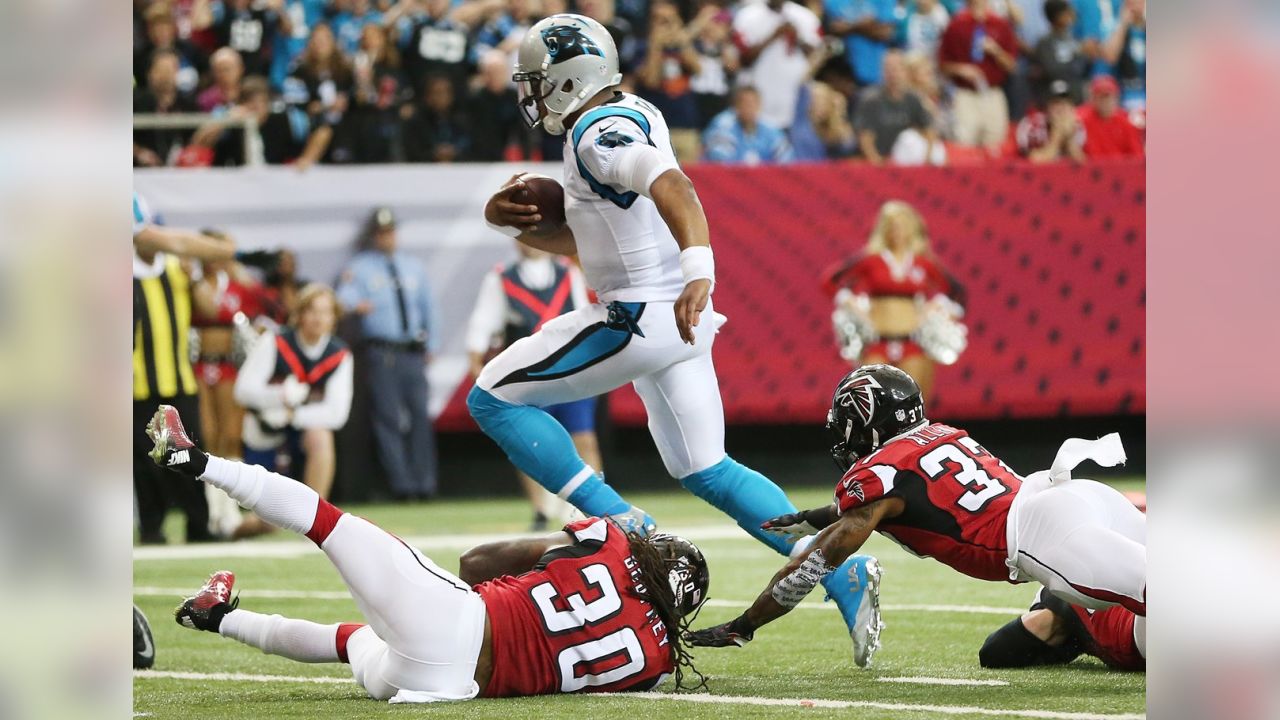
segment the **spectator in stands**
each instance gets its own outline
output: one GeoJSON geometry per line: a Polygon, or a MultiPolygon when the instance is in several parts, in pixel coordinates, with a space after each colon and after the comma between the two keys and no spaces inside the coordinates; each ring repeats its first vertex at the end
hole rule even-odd
{"type": "MultiPolygon", "coordinates": [[[[265,331],[253,345],[234,385],[234,397],[247,411],[244,420],[244,461],[299,478],[323,498],[329,497],[336,466],[334,432],[347,424],[353,395],[353,360],[345,344],[333,335],[338,316],[338,304],[332,289],[314,282],[303,288],[298,296],[298,304],[287,325],[278,332],[265,331]]],[[[254,515],[247,516],[233,534],[233,538],[243,538],[270,532],[273,528],[254,515]]]]}
{"type": "Polygon", "coordinates": [[[1092,66],[1090,70],[1091,74],[1103,73],[1109,71],[1102,56],[1102,45],[1112,24],[1116,4],[1115,0],[1072,0],[1077,16],[1075,34],[1081,41],[1084,54],[1090,59],[1092,66]]]}
{"type": "Polygon", "coordinates": [[[334,34],[341,52],[353,56],[360,48],[365,27],[382,24],[382,13],[375,8],[372,0],[335,0],[332,8],[336,10],[332,22],[334,34]]]}
{"type": "Polygon", "coordinates": [[[1016,64],[1017,50],[1015,37],[1010,22],[991,11],[990,0],[966,0],[966,8],[955,14],[943,35],[939,50],[940,70],[956,85],[953,100],[956,141],[960,144],[985,148],[991,154],[997,153],[1007,137],[1009,129],[1009,107],[1002,87],[1016,64]]]}
{"type": "Polygon", "coordinates": [[[766,0],[741,6],[734,20],[734,32],[741,52],[742,70],[738,82],[753,86],[759,94],[761,104],[760,117],[763,125],[786,132],[792,124],[801,87],[810,75],[810,56],[821,46],[820,22],[817,16],[805,6],[791,0],[766,0]]]}
{"type": "Polygon", "coordinates": [[[1077,115],[1069,84],[1064,80],[1056,80],[1050,85],[1049,97],[1044,111],[1033,110],[1018,123],[1016,136],[1019,152],[1033,162],[1042,163],[1068,159],[1078,162],[1085,161],[1084,145],[1085,133],[1077,115]]]}
{"type": "Polygon", "coordinates": [[[536,21],[535,14],[537,0],[474,0],[456,6],[450,17],[472,29],[472,62],[476,64],[490,51],[497,50],[506,53],[514,52],[528,27],[536,21]]]}
{"type": "Polygon", "coordinates": [[[1029,55],[1042,38],[1050,32],[1050,23],[1046,15],[1044,0],[1011,0],[1011,5],[1016,7],[1020,21],[1015,28],[1018,38],[1020,52],[1025,55],[1029,55]]]}
{"type": "Polygon", "coordinates": [[[399,250],[395,216],[389,208],[377,208],[369,220],[369,248],[358,254],[344,270],[337,294],[344,311],[359,315],[367,359],[374,432],[378,455],[394,496],[400,501],[433,498],[437,490],[437,461],[434,429],[428,411],[427,352],[435,343],[432,300],[425,267],[413,257],[399,250]]]}
{"type": "MultiPolygon", "coordinates": [[[[178,89],[177,81],[180,69],[180,58],[172,49],[159,49],[154,52],[147,76],[146,87],[134,92],[134,112],[164,114],[194,112],[197,108],[191,97],[178,89]]],[[[135,166],[152,167],[169,165],[185,146],[191,135],[190,129],[159,129],[155,130],[134,130],[133,154],[135,166]]]]}
{"type": "Polygon", "coordinates": [[[415,109],[413,116],[406,123],[404,129],[404,142],[406,158],[409,162],[432,162],[447,163],[465,160],[472,149],[468,120],[456,105],[453,83],[447,76],[429,76],[423,88],[422,101],[415,109]]]}
{"type": "Polygon", "coordinates": [[[531,144],[529,134],[519,114],[516,91],[511,84],[511,64],[507,55],[500,50],[492,49],[479,59],[479,86],[472,91],[467,102],[467,114],[472,138],[470,159],[482,162],[495,162],[503,160],[509,147],[517,145],[521,148],[520,157],[528,158],[531,144]]]}
{"type": "Polygon", "coordinates": [[[270,70],[270,52],[278,34],[288,35],[292,31],[291,18],[284,11],[284,0],[264,0],[260,3],[250,0],[224,0],[213,2],[205,0],[193,6],[192,25],[193,30],[212,29],[218,47],[229,47],[240,53],[246,73],[252,75],[267,75],[270,70]]]}
{"type": "Polygon", "coordinates": [[[713,3],[708,3],[699,12],[688,28],[694,36],[694,48],[699,60],[699,71],[690,79],[690,88],[693,93],[698,109],[698,128],[705,128],[713,117],[727,108],[732,81],[740,66],[740,60],[737,47],[732,41],[732,13],[713,3]]]}
{"type": "Polygon", "coordinates": [[[359,50],[354,57],[352,100],[346,119],[353,162],[362,164],[390,162],[403,156],[401,129],[401,118],[409,107],[413,92],[407,85],[401,68],[399,51],[389,38],[387,29],[379,24],[367,24],[363,27],[359,50]]]}
{"type": "Polygon", "coordinates": [[[1119,88],[1115,79],[1107,75],[1101,75],[1094,78],[1090,85],[1090,102],[1079,109],[1079,117],[1085,133],[1084,153],[1088,158],[1142,157],[1145,152],[1141,135],[1119,103],[1119,88]]]}
{"type": "Polygon", "coordinates": [[[753,165],[791,162],[794,158],[792,148],[784,132],[766,123],[762,117],[762,102],[760,93],[753,87],[743,85],[734,90],[732,108],[722,112],[713,119],[703,136],[704,161],[753,165]]]}
{"type": "Polygon", "coordinates": [[[1102,59],[1113,68],[1121,89],[1121,103],[1124,108],[1133,111],[1145,111],[1146,103],[1146,0],[1124,0],[1115,28],[1108,37],[1102,49],[1102,59]]]}
{"type": "Polygon", "coordinates": [[[950,15],[946,7],[938,0],[917,0],[907,3],[904,15],[902,49],[908,54],[918,53],[928,57],[936,57],[941,37],[950,21],[950,15]]]}
{"type": "Polygon", "coordinates": [[[409,19],[408,31],[401,36],[401,54],[410,87],[417,89],[425,86],[427,77],[440,74],[450,79],[456,92],[463,92],[470,72],[470,42],[468,28],[450,17],[450,0],[401,0],[383,16],[383,24],[390,29],[395,28],[402,18],[409,19]]]}
{"type": "Polygon", "coordinates": [[[282,15],[288,19],[288,29],[277,33],[271,47],[271,67],[269,77],[272,88],[282,87],[285,79],[306,47],[312,28],[331,14],[330,0],[285,0],[282,15]]]}
{"type": "Polygon", "coordinates": [[[274,107],[266,78],[250,76],[242,83],[240,102],[217,118],[198,129],[191,144],[212,149],[214,166],[240,166],[245,162],[244,132],[239,128],[230,129],[226,121],[249,117],[256,119],[259,125],[260,151],[264,163],[271,164],[283,164],[306,158],[301,167],[308,167],[319,159],[328,144],[326,133],[312,132],[309,118],[302,108],[280,104],[274,107]]]}
{"type": "Polygon", "coordinates": [[[944,94],[933,57],[914,53],[903,56],[906,70],[908,87],[915,93],[930,116],[932,125],[937,132],[940,138],[951,138],[955,134],[951,131],[952,123],[947,100],[944,94]]]}
{"type": "Polygon", "coordinates": [[[845,56],[858,86],[865,87],[880,84],[883,56],[895,36],[895,0],[822,0],[827,34],[844,39],[845,56]]]}
{"type": "Polygon", "coordinates": [[[883,86],[865,90],[857,106],[854,122],[862,155],[872,164],[881,165],[890,160],[895,164],[912,165],[945,163],[945,153],[933,127],[931,117],[918,97],[909,89],[906,68],[901,52],[895,50],[886,54],[883,61],[883,86]]]}
{"type": "Polygon", "coordinates": [[[615,0],[576,0],[577,12],[602,24],[610,34],[618,51],[620,71],[628,75],[636,70],[643,58],[639,40],[640,36],[634,24],[626,18],[617,16],[615,0]]]}
{"type": "Polygon", "coordinates": [[[671,0],[655,0],[651,6],[648,37],[645,43],[644,58],[638,70],[638,93],[661,111],[669,127],[672,146],[679,162],[691,162],[697,159],[699,121],[696,101],[691,89],[691,78],[699,72],[701,59],[694,48],[692,37],[682,22],[677,5],[671,0]]]}
{"type": "MultiPolygon", "coordinates": [[[[481,280],[479,293],[468,323],[466,341],[472,377],[478,377],[484,363],[494,355],[518,340],[531,335],[545,323],[588,303],[586,287],[579,270],[570,261],[516,242],[519,260],[498,266],[481,280]]],[[[592,397],[544,408],[569,433],[581,458],[594,469],[603,468],[595,429],[596,398],[592,397]]],[[[535,512],[531,531],[546,531],[549,518],[562,517],[572,509],[523,473],[517,471],[517,477],[535,512]]]]}
{"type": "Polygon", "coordinates": [[[151,59],[155,52],[162,49],[174,52],[180,62],[176,80],[176,86],[181,93],[193,93],[197,90],[200,78],[207,68],[207,55],[190,42],[179,37],[172,7],[167,2],[157,1],[148,6],[143,14],[146,31],[146,38],[134,59],[134,81],[140,85],[146,81],[146,73],[150,70],[151,59]]]}
{"type": "Polygon", "coordinates": [[[1073,104],[1083,101],[1083,89],[1090,62],[1072,31],[1077,15],[1068,0],[1047,0],[1044,5],[1044,14],[1050,25],[1050,32],[1042,37],[1034,48],[1031,60],[1030,75],[1034,99],[1041,107],[1045,105],[1050,96],[1049,89],[1059,81],[1067,83],[1073,104]]]}
{"type": "Polygon", "coordinates": [[[335,37],[328,23],[320,22],[314,27],[306,48],[300,57],[297,65],[285,82],[281,97],[287,104],[304,109],[313,128],[308,144],[308,151],[294,162],[302,170],[319,161],[351,162],[350,144],[345,137],[335,138],[340,132],[350,101],[354,78],[351,62],[337,47],[335,37]]]}
{"type": "Polygon", "coordinates": [[[813,80],[802,89],[801,113],[792,127],[789,137],[797,162],[818,161],[851,156],[857,149],[856,136],[848,114],[848,105],[843,95],[825,83],[813,80]]]}
{"type": "Polygon", "coordinates": [[[223,47],[214,52],[210,59],[210,68],[213,81],[197,98],[199,109],[207,113],[219,109],[228,109],[239,101],[240,90],[244,75],[244,65],[239,53],[230,47],[223,47]]]}

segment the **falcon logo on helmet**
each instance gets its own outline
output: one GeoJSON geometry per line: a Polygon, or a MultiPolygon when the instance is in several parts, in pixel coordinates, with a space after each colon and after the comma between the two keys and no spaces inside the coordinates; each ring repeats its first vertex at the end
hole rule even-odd
{"type": "Polygon", "coordinates": [[[558,25],[541,31],[541,37],[547,48],[552,65],[583,55],[592,55],[604,57],[604,52],[588,37],[581,30],[576,27],[565,25],[558,25]]]}
{"type": "Polygon", "coordinates": [[[851,407],[858,413],[859,417],[864,425],[869,424],[875,412],[876,399],[873,390],[881,388],[880,383],[872,376],[861,376],[855,378],[842,389],[838,399],[839,404],[845,407],[851,407]]]}

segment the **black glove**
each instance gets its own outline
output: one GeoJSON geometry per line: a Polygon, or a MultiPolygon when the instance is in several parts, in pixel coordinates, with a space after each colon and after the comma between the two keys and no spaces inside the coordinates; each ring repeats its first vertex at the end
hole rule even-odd
{"type": "Polygon", "coordinates": [[[821,530],[808,521],[805,512],[796,512],[783,515],[767,520],[761,524],[761,529],[772,534],[784,537],[789,543],[797,540],[802,537],[816,534],[821,530]]]}
{"type": "Polygon", "coordinates": [[[755,628],[746,619],[744,614],[729,622],[712,627],[686,633],[683,640],[690,645],[701,647],[714,647],[743,646],[753,638],[755,628]]]}

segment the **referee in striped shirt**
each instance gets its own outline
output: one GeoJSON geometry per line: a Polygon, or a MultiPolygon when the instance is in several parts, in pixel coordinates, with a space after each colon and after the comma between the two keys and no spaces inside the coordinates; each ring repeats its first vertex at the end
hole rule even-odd
{"type": "Polygon", "coordinates": [[[201,483],[156,466],[147,455],[151,445],[144,428],[161,403],[177,407],[189,427],[195,422],[194,435],[200,435],[197,387],[189,356],[188,343],[191,313],[190,280],[180,264],[180,258],[207,260],[232,259],[235,246],[230,240],[210,237],[190,231],[156,226],[144,200],[135,192],[133,196],[133,286],[134,298],[133,357],[134,483],[140,522],[140,535],[142,543],[165,543],[162,524],[170,501],[180,506],[186,515],[186,535],[188,543],[215,540],[208,527],[208,508],[201,483]]]}

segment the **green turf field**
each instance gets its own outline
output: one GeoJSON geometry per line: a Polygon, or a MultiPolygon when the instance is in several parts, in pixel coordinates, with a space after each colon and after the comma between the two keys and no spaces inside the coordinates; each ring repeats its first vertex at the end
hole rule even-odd
{"type": "MultiPolygon", "coordinates": [[[[170,615],[181,593],[194,592],[211,570],[235,570],[243,608],[327,622],[360,620],[337,575],[321,553],[306,541],[279,532],[261,540],[237,544],[135,549],[135,601],[151,619],[157,648],[156,668],[134,678],[134,715],[161,718],[337,718],[384,715],[447,718],[650,718],[860,717],[917,718],[1020,716],[1049,718],[1136,717],[1145,713],[1145,674],[1112,673],[1088,657],[1062,668],[989,672],[978,667],[977,651],[985,637],[1028,604],[1037,586],[989,583],[968,579],[933,561],[915,558],[877,535],[865,549],[879,557],[885,569],[882,591],[886,629],[872,670],[853,667],[850,643],[834,604],[820,602],[820,590],[788,616],[762,630],[745,649],[700,649],[696,665],[709,676],[710,698],[661,693],[627,696],[553,696],[397,707],[366,698],[342,665],[305,665],[270,656],[227,639],[178,627],[170,615]],[[938,678],[988,682],[981,685],[921,684],[938,678]]],[[[734,526],[717,512],[686,494],[632,494],[632,500],[652,513],[665,529],[723,537],[697,541],[711,563],[711,599],[696,624],[703,626],[732,619],[763,587],[782,559],[747,536],[721,532],[734,526]]],[[[444,568],[456,569],[456,556],[483,534],[522,532],[528,513],[520,501],[502,499],[440,502],[414,506],[367,506],[346,508],[419,545],[444,568]]],[[[799,507],[813,507],[830,500],[829,491],[815,488],[790,493],[799,507]]],[[[1140,479],[1116,483],[1124,489],[1142,489],[1140,479]]],[[[182,536],[177,525],[168,536],[182,536]]]]}

